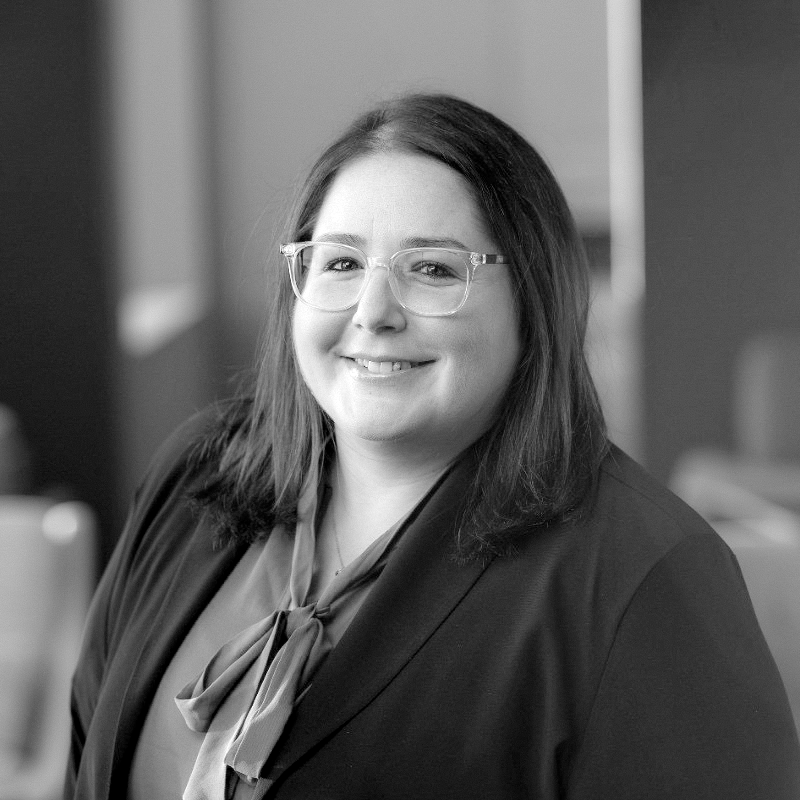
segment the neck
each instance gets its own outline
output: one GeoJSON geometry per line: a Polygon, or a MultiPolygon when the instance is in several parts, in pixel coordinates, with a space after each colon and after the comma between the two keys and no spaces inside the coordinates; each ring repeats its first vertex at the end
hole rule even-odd
{"type": "Polygon", "coordinates": [[[349,556],[360,551],[397,521],[412,510],[434,484],[452,460],[451,456],[436,458],[411,455],[382,443],[354,441],[346,437],[336,436],[336,460],[331,477],[332,495],[327,514],[333,514],[349,556]]]}
{"type": "Polygon", "coordinates": [[[380,503],[383,498],[406,497],[422,497],[454,459],[454,453],[420,453],[416,451],[409,452],[395,443],[375,442],[353,439],[349,437],[336,436],[337,475],[346,497],[355,497],[359,503],[369,502],[380,503]]]}

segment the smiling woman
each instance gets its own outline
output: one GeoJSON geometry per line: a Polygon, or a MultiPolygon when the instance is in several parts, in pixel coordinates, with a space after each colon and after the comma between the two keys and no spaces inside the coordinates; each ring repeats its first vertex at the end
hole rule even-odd
{"type": "MultiPolygon", "coordinates": [[[[425,304],[425,317],[400,304],[389,269],[372,269],[348,310],[325,314],[301,302],[294,307],[293,337],[298,366],[307,386],[331,421],[339,453],[361,452],[359,459],[371,464],[402,451],[407,467],[414,462],[429,475],[443,471],[468,446],[489,428],[519,360],[518,324],[508,267],[497,265],[479,269],[471,283],[450,269],[438,284],[423,284],[434,297],[425,304]],[[432,316],[433,303],[441,303],[442,313],[432,316]],[[458,311],[469,288],[469,301],[458,311]]],[[[340,170],[321,205],[312,235],[313,239],[358,241],[362,248],[384,260],[412,241],[456,241],[460,251],[489,252],[497,251],[466,182],[452,169],[424,155],[392,152],[360,157],[340,170]]],[[[460,262],[462,275],[469,275],[468,262],[456,251],[445,251],[447,260],[460,262]]],[[[407,305],[417,299],[417,294],[404,291],[407,305]]]]}
{"type": "Polygon", "coordinates": [[[273,288],[261,363],[254,391],[190,421],[165,445],[136,496],[127,527],[95,599],[73,691],[73,748],[66,795],[83,798],[429,798],[533,798],[555,800],[705,798],[790,800],[800,795],[800,754],[786,696],[757,624],[734,557],[703,521],[609,442],[583,352],[588,302],[586,264],[571,216],[554,178],[533,148],[499,119],[452,96],[412,95],[388,102],[356,121],[320,158],[298,195],[271,279],[273,288]]]}

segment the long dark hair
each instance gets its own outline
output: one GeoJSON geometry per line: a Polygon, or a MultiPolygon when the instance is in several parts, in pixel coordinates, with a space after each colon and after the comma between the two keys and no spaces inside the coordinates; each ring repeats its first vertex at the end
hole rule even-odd
{"type": "MultiPolygon", "coordinates": [[[[319,158],[296,197],[284,241],[309,240],[324,198],[340,168],[360,155],[397,151],[427,155],[457,171],[469,184],[499,251],[510,257],[522,355],[493,426],[474,445],[478,463],[457,537],[463,558],[504,551],[520,531],[575,515],[590,492],[608,445],[602,413],[583,350],[589,303],[588,270],[582,244],[566,201],[551,171],[529,143],[497,117],[462,100],[446,95],[410,94],[391,100],[358,118],[319,158]]],[[[272,297],[254,395],[227,406],[215,428],[199,444],[194,458],[215,464],[213,475],[196,497],[215,516],[222,537],[254,539],[268,533],[276,522],[294,525],[299,491],[312,463],[322,460],[332,426],[301,378],[293,350],[290,321],[295,300],[286,272],[276,258],[272,297]]]]}

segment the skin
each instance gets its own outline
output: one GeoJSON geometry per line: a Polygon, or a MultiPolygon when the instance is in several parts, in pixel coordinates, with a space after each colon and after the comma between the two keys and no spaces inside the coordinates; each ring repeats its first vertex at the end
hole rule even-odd
{"type": "MultiPolygon", "coordinates": [[[[359,305],[345,312],[322,312],[296,302],[293,320],[294,347],[300,370],[313,395],[334,422],[337,456],[333,498],[327,515],[336,514],[338,530],[353,529],[361,533],[344,537],[348,556],[353,556],[415,504],[453,459],[492,425],[498,405],[515,371],[520,349],[509,268],[504,265],[478,266],[466,305],[451,317],[419,317],[405,310],[392,295],[385,269],[375,269],[359,305]],[[357,358],[381,362],[410,362],[416,366],[384,374],[375,374],[356,362],[357,358]]],[[[486,253],[499,253],[464,179],[442,163],[421,155],[393,152],[365,156],[346,165],[336,177],[322,205],[312,239],[330,239],[359,246],[367,255],[386,257],[421,240],[458,242],[461,249],[486,253]]]]}

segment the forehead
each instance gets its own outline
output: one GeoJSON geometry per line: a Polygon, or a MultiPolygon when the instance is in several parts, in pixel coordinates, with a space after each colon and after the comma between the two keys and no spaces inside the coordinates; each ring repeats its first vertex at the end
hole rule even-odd
{"type": "Polygon", "coordinates": [[[313,236],[337,232],[349,233],[366,238],[376,237],[389,239],[394,236],[441,238],[454,238],[464,242],[468,249],[484,249],[489,242],[488,228],[468,182],[453,169],[434,159],[423,155],[399,152],[390,152],[363,156],[350,162],[340,169],[326,194],[317,216],[313,236]]]}

